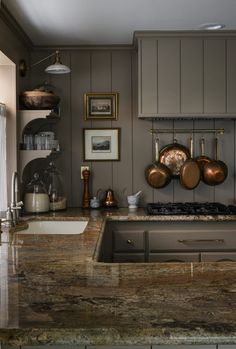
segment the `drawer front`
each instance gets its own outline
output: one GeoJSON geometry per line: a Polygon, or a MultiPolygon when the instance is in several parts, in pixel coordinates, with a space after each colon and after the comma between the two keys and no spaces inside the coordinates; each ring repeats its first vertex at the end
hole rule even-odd
{"type": "Polygon", "coordinates": [[[114,253],[113,256],[113,262],[118,263],[128,263],[141,262],[145,262],[145,254],[143,253],[114,253]]]}
{"type": "Polygon", "coordinates": [[[145,247],[144,231],[113,231],[113,238],[114,243],[113,248],[114,252],[119,252],[124,251],[122,252],[131,251],[144,251],[145,247]]]}
{"type": "MultiPolygon", "coordinates": [[[[197,344],[190,345],[186,344],[180,345],[176,344],[178,345],[152,345],[152,349],[216,349],[216,345],[195,345],[197,344]]],[[[226,349],[225,347],[224,349],[226,349]]]]}
{"type": "Polygon", "coordinates": [[[150,253],[149,256],[149,262],[199,262],[200,258],[200,254],[198,253],[150,253]]]}
{"type": "Polygon", "coordinates": [[[236,261],[236,252],[215,252],[217,253],[211,252],[207,252],[205,253],[201,253],[201,261],[204,262],[208,262],[206,261],[213,262],[219,262],[232,261],[236,261]]]}
{"type": "Polygon", "coordinates": [[[149,250],[152,251],[202,251],[231,250],[236,250],[236,230],[226,231],[211,232],[207,231],[187,231],[185,232],[176,230],[175,232],[165,230],[167,231],[149,231],[149,250]]]}

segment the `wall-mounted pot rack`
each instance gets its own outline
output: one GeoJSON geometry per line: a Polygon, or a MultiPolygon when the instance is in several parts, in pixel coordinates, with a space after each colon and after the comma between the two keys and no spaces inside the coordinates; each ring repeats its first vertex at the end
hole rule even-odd
{"type": "Polygon", "coordinates": [[[196,133],[207,133],[222,134],[220,135],[224,134],[225,131],[224,128],[221,128],[217,129],[150,129],[149,132],[153,134],[154,133],[174,133],[172,134],[185,133],[193,134],[196,133]]]}

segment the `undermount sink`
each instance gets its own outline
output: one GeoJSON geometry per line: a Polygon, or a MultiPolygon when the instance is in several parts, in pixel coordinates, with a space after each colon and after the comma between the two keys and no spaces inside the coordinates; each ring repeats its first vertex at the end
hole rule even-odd
{"type": "Polygon", "coordinates": [[[64,235],[73,234],[82,234],[84,231],[87,225],[88,221],[38,221],[34,222],[28,222],[28,228],[17,232],[19,234],[66,234],[64,235]]]}

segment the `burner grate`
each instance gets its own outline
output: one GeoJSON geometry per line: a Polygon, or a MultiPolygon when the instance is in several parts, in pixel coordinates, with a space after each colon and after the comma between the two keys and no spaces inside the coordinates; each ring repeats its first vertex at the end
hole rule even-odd
{"type": "Polygon", "coordinates": [[[227,206],[223,204],[219,203],[211,203],[207,202],[203,203],[191,202],[184,203],[151,203],[147,204],[147,213],[150,215],[232,215],[236,214],[236,206],[231,205],[227,206]]]}

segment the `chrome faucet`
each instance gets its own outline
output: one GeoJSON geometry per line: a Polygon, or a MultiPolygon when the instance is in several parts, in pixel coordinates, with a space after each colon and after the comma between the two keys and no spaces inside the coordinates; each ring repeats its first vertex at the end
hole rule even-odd
{"type": "Polygon", "coordinates": [[[12,214],[13,220],[13,225],[17,225],[19,222],[19,209],[20,211],[23,204],[23,202],[22,201],[18,201],[18,190],[19,186],[18,181],[18,176],[17,172],[13,172],[11,186],[11,204],[10,206],[12,214]]]}

